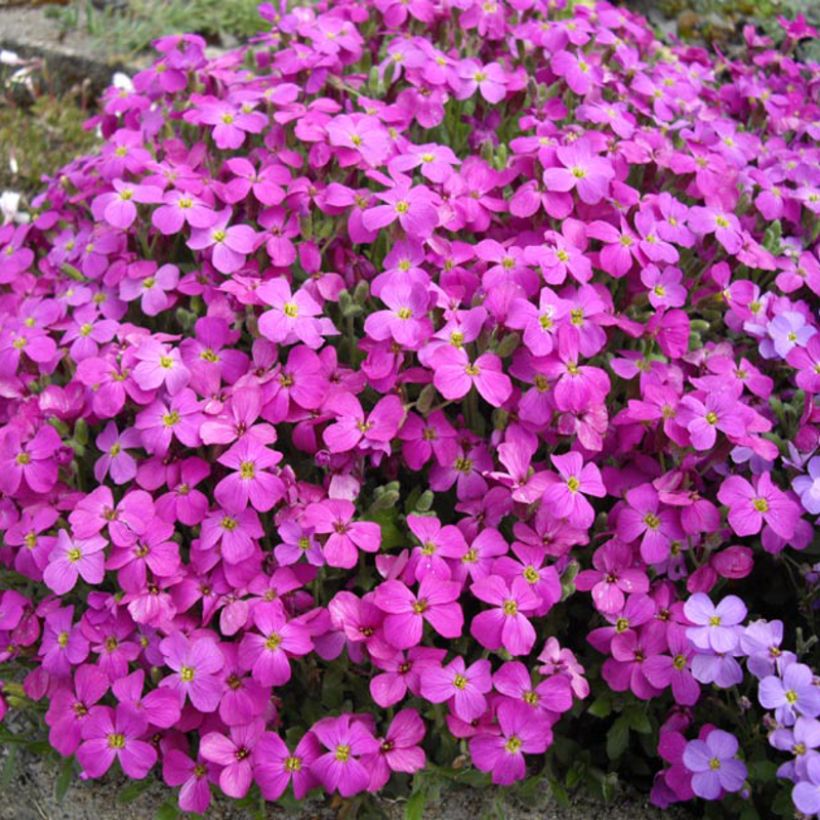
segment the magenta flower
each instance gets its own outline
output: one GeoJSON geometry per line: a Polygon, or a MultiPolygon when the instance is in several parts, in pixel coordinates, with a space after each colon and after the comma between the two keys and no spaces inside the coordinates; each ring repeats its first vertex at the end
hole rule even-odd
{"type": "Polygon", "coordinates": [[[167,688],[155,688],[143,696],[143,689],[145,677],[145,670],[139,669],[131,674],[120,677],[112,683],[112,691],[120,703],[128,706],[138,713],[143,715],[151,726],[162,728],[169,728],[173,726],[179,721],[181,714],[180,704],[176,693],[167,688]]]}
{"type": "Polygon", "coordinates": [[[562,167],[547,168],[544,172],[544,181],[549,191],[566,192],[576,189],[582,202],[595,205],[608,195],[610,181],[616,176],[609,161],[594,155],[586,144],[578,143],[574,145],[563,146],[556,149],[556,158],[562,167]]]}
{"type": "Polygon", "coordinates": [[[162,200],[163,204],[152,212],[152,224],[164,235],[172,235],[180,233],[186,222],[192,229],[206,229],[212,227],[219,217],[217,213],[201,199],[188,192],[179,190],[173,190],[164,194],[162,200]]]}
{"type": "Polygon", "coordinates": [[[708,450],[714,447],[718,429],[731,437],[742,437],[746,434],[747,423],[738,406],[736,398],[727,391],[709,392],[702,401],[691,394],[683,397],[680,404],[679,422],[685,426],[689,432],[693,448],[699,450],[708,450]]]}
{"type": "Polygon", "coordinates": [[[173,300],[167,295],[169,291],[175,291],[179,281],[179,270],[175,265],[167,264],[158,268],[151,262],[146,268],[133,266],[136,270],[129,272],[129,276],[120,281],[119,292],[120,298],[127,302],[139,299],[142,311],[149,316],[156,316],[171,306],[173,300]]]}
{"type": "Polygon", "coordinates": [[[219,774],[219,785],[223,792],[230,797],[241,798],[247,793],[253,780],[253,752],[264,731],[264,720],[255,720],[243,725],[231,726],[229,737],[219,732],[210,732],[204,735],[200,742],[200,753],[204,759],[221,767],[219,774]]]}
{"type": "Polygon", "coordinates": [[[496,650],[503,646],[513,656],[529,654],[535,642],[536,631],[526,616],[533,613],[540,606],[540,600],[523,577],[515,577],[510,584],[498,575],[491,575],[474,582],[470,588],[473,595],[479,599],[495,607],[480,613],[472,619],[470,632],[484,648],[496,650]]]}
{"type": "Polygon", "coordinates": [[[352,568],[357,562],[359,549],[372,553],[378,551],[381,543],[381,532],[378,524],[366,521],[354,522],[355,507],[351,502],[339,499],[330,499],[323,502],[311,504],[306,510],[302,520],[304,524],[313,528],[317,534],[330,534],[322,549],[326,561],[331,567],[352,568]]]}
{"type": "Polygon", "coordinates": [[[689,213],[688,224],[692,231],[700,237],[712,234],[728,253],[733,255],[738,253],[742,246],[741,230],[739,221],[734,214],[714,207],[701,207],[695,206],[690,209],[689,213]]]}
{"type": "Polygon", "coordinates": [[[233,274],[245,265],[247,255],[251,254],[256,250],[258,239],[256,231],[249,225],[239,224],[228,227],[232,214],[231,209],[225,209],[209,227],[193,229],[186,245],[193,250],[212,249],[211,258],[214,267],[223,274],[233,274]]]}
{"type": "Polygon", "coordinates": [[[379,754],[362,756],[362,763],[371,773],[368,791],[377,792],[385,786],[394,771],[412,774],[423,769],[426,762],[426,755],[420,744],[425,734],[425,724],[415,709],[403,709],[396,714],[387,730],[384,737],[379,739],[379,754]]]}
{"type": "Polygon", "coordinates": [[[0,435],[0,491],[10,496],[15,495],[23,483],[36,493],[49,493],[55,484],[58,476],[58,467],[54,457],[62,442],[56,430],[51,425],[43,425],[30,440],[24,442],[17,428],[9,425],[5,427],[0,435]]]}
{"type": "Polygon", "coordinates": [[[95,706],[82,724],[82,741],[76,752],[77,759],[87,777],[96,778],[102,776],[117,759],[125,774],[134,779],[144,779],[157,760],[157,752],[150,743],[142,739],[147,728],[145,719],[126,706],[120,705],[115,710],[105,706],[95,706]]]}
{"type": "Polygon", "coordinates": [[[60,687],[51,698],[45,720],[50,729],[49,734],[49,742],[61,755],[68,757],[76,751],[81,741],[82,726],[92,712],[94,706],[108,691],[109,681],[106,675],[93,665],[84,664],[75,669],[72,684],[68,687],[60,687]]]}
{"type": "Polygon", "coordinates": [[[472,362],[464,349],[448,345],[439,349],[433,358],[434,374],[434,385],[444,398],[450,400],[462,399],[474,385],[479,394],[492,406],[499,407],[505,403],[512,393],[512,384],[508,376],[503,372],[501,359],[493,353],[484,353],[472,362]]]}
{"type": "Polygon", "coordinates": [[[626,595],[636,593],[646,594],[649,590],[649,580],[644,569],[633,567],[632,549],[627,545],[612,539],[596,551],[593,556],[593,570],[583,570],[576,578],[576,587],[580,590],[591,590],[593,601],[597,610],[605,614],[617,613],[623,609],[626,595]]]}
{"type": "Polygon", "coordinates": [[[223,667],[224,660],[217,643],[209,638],[188,639],[182,632],[174,632],[160,642],[160,649],[166,665],[174,671],[160,682],[160,686],[167,686],[177,693],[181,705],[188,699],[198,711],[209,713],[216,711],[222,692],[222,686],[217,674],[223,667]]]}
{"type": "Polygon", "coordinates": [[[108,475],[116,485],[128,484],[137,474],[137,465],[135,459],[126,450],[137,448],[141,445],[141,435],[135,428],[128,428],[119,434],[115,422],[109,422],[104,429],[96,439],[95,443],[97,447],[103,454],[94,464],[94,478],[99,482],[103,482],[108,475]]]}
{"type": "Polygon", "coordinates": [[[693,652],[685,629],[680,625],[672,623],[667,627],[666,638],[670,655],[656,654],[646,659],[643,668],[644,674],[652,686],[661,689],[671,686],[675,702],[684,706],[694,706],[700,698],[700,687],[692,674],[690,665],[693,652]]]}
{"type": "Polygon", "coordinates": [[[290,658],[306,655],[313,648],[310,633],[306,626],[294,621],[288,621],[282,606],[279,602],[259,604],[253,611],[253,622],[261,634],[246,632],[239,645],[238,658],[240,664],[243,668],[251,671],[254,679],[264,686],[279,686],[289,682],[291,675],[290,658]]]}
{"type": "Polygon", "coordinates": [[[271,509],[281,500],[285,493],[285,485],[281,478],[271,472],[269,468],[275,467],[282,460],[282,454],[267,447],[252,436],[244,436],[218,459],[219,463],[234,471],[219,482],[214,489],[214,498],[227,511],[232,514],[241,513],[249,504],[261,513],[271,509]]]}
{"type": "Polygon", "coordinates": [[[649,265],[641,271],[641,281],[648,289],[648,297],[651,305],[657,309],[680,307],[686,303],[687,293],[685,287],[681,284],[682,274],[678,268],[668,266],[661,271],[654,265],[649,265]]]}
{"type": "Polygon", "coordinates": [[[460,719],[469,722],[477,719],[484,713],[487,707],[486,693],[490,692],[492,688],[491,668],[490,661],[484,659],[475,661],[470,667],[466,667],[463,658],[457,657],[445,666],[431,666],[424,669],[421,678],[421,693],[424,698],[434,703],[452,702],[453,710],[460,719]]]}
{"type": "Polygon", "coordinates": [[[728,521],[735,533],[740,536],[757,534],[765,524],[781,537],[788,540],[794,535],[796,522],[800,514],[799,506],[794,502],[774,484],[769,473],[763,472],[755,481],[754,485],[740,476],[731,476],[724,480],[717,495],[720,502],[729,508],[728,521]]]}
{"type": "Polygon", "coordinates": [[[309,732],[304,735],[292,753],[279,735],[266,731],[254,746],[253,762],[255,779],[265,799],[274,801],[280,798],[291,782],[296,800],[301,800],[317,783],[316,777],[311,773],[312,765],[322,753],[322,748],[315,734],[309,732]]]}
{"type": "Polygon", "coordinates": [[[718,799],[722,792],[739,792],[743,786],[747,775],[746,765],[736,757],[739,746],[735,736],[718,729],[713,729],[704,740],[696,739],[688,742],[683,754],[683,762],[687,770],[692,772],[692,788],[696,795],[705,799],[712,800],[718,799]]]}
{"type": "Polygon", "coordinates": [[[462,589],[459,583],[441,579],[431,574],[423,577],[416,595],[401,582],[394,580],[385,581],[376,588],[374,602],[380,609],[388,614],[384,622],[385,637],[390,644],[398,649],[406,649],[421,643],[424,621],[428,622],[441,637],[454,639],[462,636],[463,614],[457,600],[462,589]]]}
{"type": "Polygon", "coordinates": [[[134,222],[138,215],[136,203],[157,203],[162,201],[162,190],[156,186],[135,184],[119,179],[114,179],[110,182],[115,191],[98,195],[92,202],[92,212],[97,220],[107,222],[110,226],[122,230],[127,230],[134,222]]]}
{"type": "Polygon", "coordinates": [[[92,586],[102,582],[105,570],[105,558],[103,551],[108,543],[105,538],[98,535],[83,539],[72,539],[66,530],[59,529],[55,545],[49,557],[49,562],[43,572],[43,578],[48,587],[57,594],[61,595],[73,589],[79,577],[92,586]]]}
{"type": "Polygon", "coordinates": [[[551,459],[560,476],[551,475],[552,480],[544,492],[543,502],[560,511],[562,516],[573,526],[585,529],[592,525],[595,514],[594,509],[585,496],[604,497],[606,492],[598,467],[592,463],[584,464],[582,454],[573,451],[562,455],[552,455],[551,459]]]}
{"type": "Polygon", "coordinates": [[[238,106],[225,100],[217,100],[213,98],[206,98],[199,111],[193,110],[194,117],[193,121],[213,126],[212,133],[216,146],[222,150],[237,149],[244,143],[248,133],[257,134],[261,132],[268,123],[268,118],[260,112],[254,111],[251,105],[238,106]]]}
{"type": "Polygon", "coordinates": [[[668,558],[673,540],[685,541],[684,533],[680,526],[677,512],[672,509],[661,509],[658,493],[651,484],[643,484],[629,490],[626,495],[627,506],[621,509],[618,515],[616,530],[618,537],[628,543],[641,538],[640,550],[642,559],[648,564],[660,563],[668,558]]]}
{"type": "Polygon", "coordinates": [[[368,315],[365,321],[365,332],[374,339],[382,341],[392,338],[396,343],[410,349],[417,349],[432,333],[432,325],[427,315],[429,300],[429,294],[426,288],[411,281],[392,280],[380,291],[379,298],[388,306],[388,310],[376,311],[368,315]]]}
{"type": "Polygon", "coordinates": [[[201,548],[206,551],[219,545],[222,557],[230,564],[237,564],[247,559],[254,553],[256,540],[263,537],[264,532],[256,510],[247,507],[244,511],[234,515],[227,514],[222,510],[216,510],[202,522],[201,539],[201,548]]]}
{"type": "Polygon", "coordinates": [[[179,805],[183,811],[204,814],[210,805],[211,795],[209,781],[216,781],[216,766],[201,760],[195,762],[188,755],[176,748],[171,748],[163,755],[163,778],[166,784],[173,786],[180,786],[179,805]]]}
{"type": "Polygon", "coordinates": [[[334,718],[326,718],[313,725],[311,731],[327,751],[312,762],[311,771],[319,780],[328,793],[338,792],[344,797],[349,797],[367,789],[370,781],[371,773],[362,762],[362,758],[379,752],[379,743],[364,723],[353,715],[347,713],[334,718]]]}
{"type": "Polygon", "coordinates": [[[362,212],[362,223],[366,230],[375,232],[397,221],[410,238],[422,240],[428,238],[439,224],[439,217],[436,199],[433,193],[424,186],[411,186],[409,182],[402,182],[387,190],[376,194],[376,198],[387,204],[377,205],[362,212]]]}
{"type": "Polygon", "coordinates": [[[134,367],[133,377],[138,386],[145,391],[153,391],[164,385],[170,395],[174,396],[184,389],[190,379],[190,372],[182,362],[179,352],[176,348],[170,348],[155,339],[151,338],[141,344],[135,355],[139,363],[134,367]]]}
{"type": "Polygon", "coordinates": [[[478,90],[483,99],[492,104],[500,103],[506,95],[506,88],[507,76],[503,68],[497,63],[491,63],[483,65],[476,60],[470,59],[461,62],[458,68],[458,73],[462,83],[457,95],[459,99],[465,99],[471,96],[478,90]]]}
{"type": "Polygon", "coordinates": [[[312,349],[318,349],[323,343],[322,334],[327,332],[318,317],[322,312],[322,308],[304,288],[293,292],[286,278],[281,277],[265,282],[257,291],[259,298],[272,309],[263,313],[259,320],[259,331],[266,338],[273,342],[291,344],[298,340],[312,349]]]}
{"type": "Polygon", "coordinates": [[[500,733],[480,733],[471,738],[469,742],[470,754],[474,764],[479,770],[492,773],[492,782],[499,785],[508,785],[525,777],[526,769],[524,754],[542,754],[552,742],[552,733],[548,718],[535,713],[522,702],[504,701],[498,706],[497,717],[500,733]]]}
{"type": "Polygon", "coordinates": [[[337,420],[327,427],[322,435],[331,453],[340,453],[349,451],[357,447],[378,450],[385,453],[389,453],[389,443],[397,434],[404,416],[404,410],[401,400],[396,396],[384,396],[366,417],[358,398],[346,392],[337,395],[333,401],[333,412],[337,420]]]}
{"type": "Polygon", "coordinates": [[[135,428],[140,432],[143,446],[149,453],[163,457],[169,450],[172,440],[176,439],[186,447],[197,447],[200,443],[199,431],[203,420],[199,401],[192,390],[185,388],[178,394],[172,397],[169,402],[159,399],[153,402],[138,414],[135,421],[135,428]]]}

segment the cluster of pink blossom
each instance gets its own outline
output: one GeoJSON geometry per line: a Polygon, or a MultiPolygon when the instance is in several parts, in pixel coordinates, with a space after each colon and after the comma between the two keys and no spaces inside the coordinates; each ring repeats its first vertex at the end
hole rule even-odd
{"type": "MultiPolygon", "coordinates": [[[[707,593],[748,580],[809,548],[820,503],[820,334],[813,302],[820,294],[817,69],[788,55],[809,29],[789,23],[782,52],[749,28],[743,60],[717,59],[700,48],[661,45],[641,17],[608,4],[534,0],[336,0],[292,8],[260,7],[271,28],[251,46],[209,60],[199,36],[164,37],[155,64],[101,100],[102,147],[49,179],[31,224],[0,227],[0,565],[0,657],[6,681],[23,671],[26,698],[47,701],[51,745],[96,778],[114,763],[134,779],[157,767],[186,812],[206,810],[214,783],[227,795],[302,796],[315,787],[346,796],[383,789],[392,772],[417,773],[429,758],[446,767],[463,753],[496,784],[518,781],[551,745],[557,722],[596,685],[693,719],[705,685],[737,682],[739,648],[763,639],[754,624],[738,633],[748,607],[734,595],[713,606],[707,593]],[[569,603],[586,613],[570,630],[569,603]]],[[[731,736],[716,727],[685,747],[663,733],[665,800],[739,792],[747,774],[731,736]]],[[[820,762],[799,772],[801,793],[820,784],[820,762]]],[[[801,670],[799,696],[814,701],[817,683],[801,670]]],[[[776,678],[761,684],[762,705],[774,708],[776,678]]],[[[787,689],[777,720],[796,712],[787,689]]],[[[779,662],[785,679],[808,666],[779,662]]]]}

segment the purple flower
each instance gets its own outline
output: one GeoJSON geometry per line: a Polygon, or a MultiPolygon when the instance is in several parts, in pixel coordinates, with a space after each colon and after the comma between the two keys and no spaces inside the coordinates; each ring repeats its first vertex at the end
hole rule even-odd
{"type": "Polygon", "coordinates": [[[761,705],[768,709],[774,709],[777,720],[785,725],[793,725],[797,716],[817,717],[820,713],[820,689],[816,684],[811,668],[801,663],[790,663],[782,672],[782,676],[771,675],[760,681],[758,696],[761,705]]]}
{"type": "Polygon", "coordinates": [[[732,652],[738,644],[742,630],[737,627],[747,616],[747,607],[737,596],[726,596],[716,607],[707,595],[699,592],[691,596],[684,605],[684,613],[690,623],[697,625],[686,629],[687,636],[698,649],[709,650],[723,654],[732,652]]]}
{"type": "Polygon", "coordinates": [[[738,750],[738,742],[734,735],[715,728],[704,741],[697,739],[688,742],[683,754],[684,765],[692,774],[692,788],[697,795],[705,799],[712,800],[718,799],[723,791],[732,793],[740,791],[746,779],[747,771],[745,764],[736,758],[738,750]]]}

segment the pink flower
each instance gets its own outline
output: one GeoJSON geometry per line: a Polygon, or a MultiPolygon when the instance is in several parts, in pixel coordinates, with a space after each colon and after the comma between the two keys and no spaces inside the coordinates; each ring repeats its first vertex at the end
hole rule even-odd
{"type": "Polygon", "coordinates": [[[127,452],[127,448],[138,448],[141,444],[141,435],[135,428],[127,428],[120,435],[114,422],[109,422],[95,441],[97,447],[103,454],[94,464],[94,477],[99,482],[103,482],[108,475],[116,485],[126,484],[136,476],[137,466],[135,459],[127,452]]]}
{"type": "Polygon", "coordinates": [[[729,508],[728,521],[735,533],[740,536],[758,534],[765,523],[778,535],[787,540],[794,536],[796,523],[800,516],[800,507],[774,484],[769,473],[764,472],[755,481],[754,485],[740,476],[731,476],[723,481],[718,492],[718,500],[729,508]]]}
{"type": "Polygon", "coordinates": [[[211,259],[214,267],[223,274],[235,273],[245,265],[247,255],[256,251],[258,237],[256,231],[249,225],[239,224],[228,227],[232,214],[231,209],[225,209],[208,228],[194,228],[187,242],[188,247],[194,250],[212,249],[211,259]]]}
{"type": "Polygon", "coordinates": [[[692,231],[699,236],[706,236],[714,233],[717,240],[729,254],[737,254],[742,246],[741,230],[739,221],[734,214],[714,207],[701,207],[695,206],[690,209],[688,223],[692,231]]]}
{"type": "Polygon", "coordinates": [[[185,223],[196,229],[203,229],[210,228],[219,218],[218,214],[202,200],[187,191],[174,190],[164,194],[162,200],[164,204],[154,210],[152,214],[152,224],[164,235],[172,235],[180,233],[185,223]]]}
{"type": "Polygon", "coordinates": [[[463,658],[457,657],[445,666],[426,667],[421,678],[421,690],[422,696],[433,703],[452,702],[454,712],[462,720],[469,722],[479,718],[487,708],[486,694],[492,689],[491,666],[488,660],[477,660],[470,667],[466,667],[463,658]]]}
{"type": "Polygon", "coordinates": [[[142,266],[133,272],[129,271],[129,276],[120,281],[119,292],[120,298],[127,302],[135,301],[140,298],[140,307],[147,316],[155,316],[165,310],[172,304],[172,300],[168,297],[167,292],[175,289],[179,281],[179,270],[175,265],[169,264],[164,265],[157,269],[154,263],[150,263],[146,268],[142,266]]]}
{"type": "Polygon", "coordinates": [[[549,191],[567,192],[576,189],[581,200],[588,204],[596,204],[608,195],[610,181],[614,178],[614,170],[609,162],[593,154],[587,146],[581,143],[575,145],[563,146],[556,149],[556,157],[563,167],[551,167],[544,170],[544,181],[549,191]]]}
{"type": "Polygon", "coordinates": [[[327,751],[312,762],[311,771],[319,780],[328,793],[338,792],[344,797],[349,797],[367,789],[370,781],[371,773],[362,762],[362,758],[379,752],[379,744],[364,722],[356,719],[356,715],[344,714],[334,718],[326,718],[313,725],[312,732],[327,751]]]}
{"type": "Polygon", "coordinates": [[[457,95],[459,99],[465,99],[471,96],[478,90],[483,98],[488,102],[494,104],[500,103],[506,95],[506,87],[507,77],[502,67],[497,63],[491,63],[483,65],[476,60],[470,59],[461,62],[458,68],[458,74],[462,81],[461,88],[457,95]]]}
{"type": "Polygon", "coordinates": [[[139,363],[135,366],[133,375],[136,382],[142,390],[151,391],[156,390],[164,385],[170,395],[174,396],[184,389],[190,379],[190,372],[182,362],[178,349],[168,347],[155,339],[151,338],[141,344],[135,355],[139,363]]]}
{"type": "Polygon", "coordinates": [[[552,732],[548,719],[535,713],[522,702],[504,701],[498,706],[497,717],[500,733],[479,733],[469,740],[470,754],[474,764],[479,770],[492,773],[492,782],[499,785],[509,785],[515,781],[523,779],[526,773],[524,754],[542,754],[552,742],[552,732]]]}
{"type": "Polygon", "coordinates": [[[145,719],[126,706],[120,705],[114,710],[106,706],[94,707],[82,727],[82,742],[77,750],[77,759],[87,777],[96,778],[102,776],[117,759],[125,774],[134,779],[144,779],[157,760],[157,753],[153,746],[142,738],[147,728],[145,719]]]}
{"type": "Polygon", "coordinates": [[[73,589],[79,577],[91,585],[100,584],[104,577],[105,557],[103,552],[108,542],[102,537],[97,535],[86,539],[72,539],[66,530],[62,529],[58,531],[56,544],[49,557],[49,562],[43,573],[43,578],[48,587],[56,594],[61,595],[73,589]]]}
{"type": "Polygon", "coordinates": [[[385,203],[365,210],[362,215],[362,222],[367,231],[377,231],[397,221],[410,238],[425,239],[429,237],[438,225],[439,218],[436,199],[432,192],[424,186],[411,187],[410,182],[404,182],[375,195],[385,203]]]}
{"type": "Polygon", "coordinates": [[[264,312],[259,320],[259,331],[266,338],[275,343],[293,344],[297,340],[314,349],[318,349],[323,343],[322,334],[326,332],[320,320],[315,318],[322,313],[322,308],[304,288],[300,289],[293,293],[286,278],[280,277],[266,282],[257,289],[258,297],[272,309],[264,312]]]}
{"type": "Polygon", "coordinates": [[[59,434],[51,425],[43,425],[29,441],[23,441],[18,429],[12,426],[5,427],[0,433],[0,491],[11,496],[15,494],[24,482],[33,491],[39,493],[49,493],[58,479],[58,467],[54,457],[56,451],[62,444],[59,434]]]}
{"type": "Polygon", "coordinates": [[[738,644],[742,630],[737,626],[746,618],[747,608],[740,598],[733,595],[725,596],[716,607],[706,594],[699,592],[691,596],[684,605],[684,613],[689,622],[694,625],[686,630],[687,637],[697,649],[723,654],[730,653],[738,644]]]}
{"type": "Polygon", "coordinates": [[[484,602],[494,605],[494,608],[480,613],[472,619],[470,632],[483,647],[496,650],[503,646],[512,656],[529,654],[535,642],[536,632],[526,615],[531,614],[538,608],[540,601],[524,578],[516,577],[509,583],[496,574],[474,581],[470,588],[473,595],[484,602]]]}
{"type": "Polygon", "coordinates": [[[351,502],[340,499],[331,499],[321,502],[312,504],[306,509],[303,519],[304,524],[313,528],[317,534],[330,534],[323,547],[323,554],[328,565],[350,569],[357,563],[359,548],[369,553],[378,551],[381,541],[381,532],[378,524],[366,521],[352,522],[356,507],[351,502]]]}
{"type": "Polygon", "coordinates": [[[270,732],[265,732],[254,747],[253,762],[255,779],[265,799],[274,801],[280,798],[291,782],[296,800],[301,800],[317,783],[316,777],[312,774],[311,768],[316,759],[322,754],[321,745],[313,732],[306,733],[292,752],[278,735],[270,732]]]}
{"type": "Polygon", "coordinates": [[[424,576],[415,595],[401,581],[391,580],[385,581],[376,588],[374,602],[380,609],[388,614],[384,622],[385,637],[391,645],[400,650],[420,644],[425,620],[443,637],[453,639],[461,636],[463,625],[463,616],[461,608],[457,601],[461,591],[461,584],[438,578],[432,574],[424,576]]]}
{"type": "Polygon", "coordinates": [[[642,484],[629,490],[626,495],[627,506],[619,511],[616,530],[619,538],[628,543],[641,537],[640,555],[647,564],[660,563],[668,558],[673,540],[685,541],[685,536],[680,527],[677,513],[670,509],[661,509],[658,493],[651,484],[642,484]]]}
{"type": "Polygon", "coordinates": [[[562,455],[552,455],[551,459],[561,478],[551,474],[552,480],[544,492],[542,501],[560,512],[561,517],[567,519],[571,525],[584,529],[592,525],[595,514],[594,509],[585,496],[603,497],[607,494],[598,467],[592,463],[584,464],[582,454],[573,451],[562,455]]]}
{"type": "Polygon", "coordinates": [[[110,182],[115,191],[102,194],[95,198],[92,203],[92,211],[95,218],[99,221],[103,220],[113,227],[122,230],[126,230],[133,224],[137,217],[136,203],[159,203],[162,199],[162,190],[156,186],[133,184],[120,179],[115,179],[110,182]]]}
{"type": "Polygon", "coordinates": [[[366,417],[359,401],[355,396],[345,392],[337,395],[332,402],[332,410],[337,420],[325,429],[323,437],[331,453],[347,452],[357,447],[389,453],[389,443],[396,435],[403,420],[404,410],[401,400],[396,396],[386,396],[380,400],[366,417]]]}
{"type": "Polygon", "coordinates": [[[387,783],[393,771],[412,774],[423,769],[426,762],[426,755],[420,744],[425,734],[425,724],[415,709],[403,709],[396,714],[387,730],[384,737],[379,740],[379,754],[364,755],[361,762],[371,773],[368,791],[375,792],[381,790],[387,783]]]}
{"type": "Polygon", "coordinates": [[[261,634],[247,632],[240,641],[238,659],[242,667],[251,671],[254,679],[264,686],[280,686],[288,682],[291,676],[290,658],[306,655],[313,647],[308,628],[294,621],[288,621],[280,602],[259,604],[253,611],[254,624],[261,634]]]}
{"type": "Polygon", "coordinates": [[[270,467],[274,467],[282,460],[282,454],[267,447],[252,436],[246,436],[241,439],[219,458],[218,462],[234,471],[215,486],[214,493],[215,500],[229,513],[239,514],[250,504],[260,512],[270,511],[285,495],[285,485],[281,478],[269,471],[270,467]]]}
{"type": "Polygon", "coordinates": [[[480,395],[490,404],[495,407],[501,407],[512,393],[512,384],[508,376],[503,372],[501,359],[493,353],[484,353],[472,363],[465,349],[446,345],[439,349],[433,358],[434,374],[434,385],[445,399],[456,400],[464,397],[474,385],[480,395]]]}
{"type": "Polygon", "coordinates": [[[167,686],[177,693],[181,705],[188,699],[198,711],[208,713],[216,711],[222,692],[222,686],[217,674],[223,667],[224,659],[216,642],[209,638],[188,639],[182,632],[174,632],[160,642],[160,647],[166,666],[175,671],[160,681],[160,686],[167,686]]]}
{"type": "Polygon", "coordinates": [[[247,793],[253,780],[253,752],[264,731],[264,720],[256,720],[243,725],[230,727],[230,737],[218,732],[209,732],[202,737],[200,743],[200,753],[204,759],[221,767],[219,775],[219,785],[223,792],[230,797],[241,798],[247,793]]]}
{"type": "Polygon", "coordinates": [[[417,349],[432,333],[432,325],[427,315],[429,294],[426,288],[414,282],[393,279],[379,292],[379,298],[388,306],[389,310],[376,311],[368,315],[365,321],[365,332],[374,339],[382,341],[392,338],[398,344],[411,349],[417,349]]]}
{"type": "Polygon", "coordinates": [[[714,447],[718,429],[731,437],[741,437],[745,435],[747,424],[737,405],[737,401],[733,394],[727,391],[709,392],[702,401],[692,394],[684,396],[680,403],[681,411],[678,420],[687,427],[694,448],[698,450],[708,450],[714,447]]]}
{"type": "Polygon", "coordinates": [[[605,614],[613,614],[621,611],[624,607],[626,594],[640,593],[644,594],[649,591],[649,580],[644,570],[633,566],[634,562],[631,547],[617,540],[611,540],[595,551],[593,558],[594,570],[583,570],[576,578],[576,587],[580,590],[591,590],[594,604],[597,610],[605,614]]]}
{"type": "Polygon", "coordinates": [[[163,755],[163,778],[166,784],[173,786],[181,786],[178,800],[180,808],[184,811],[204,814],[210,805],[211,795],[209,781],[216,781],[216,766],[202,761],[195,762],[179,749],[171,748],[163,755]]]}

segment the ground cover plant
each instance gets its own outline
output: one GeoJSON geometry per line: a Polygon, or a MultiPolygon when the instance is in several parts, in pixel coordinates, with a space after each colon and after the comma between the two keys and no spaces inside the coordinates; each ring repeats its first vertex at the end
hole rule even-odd
{"type": "Polygon", "coordinates": [[[0,636],[2,741],[21,744],[13,718],[42,715],[66,774],[96,779],[116,765],[138,784],[153,774],[178,791],[178,811],[203,813],[218,792],[252,807],[326,792],[362,809],[370,792],[405,798],[412,818],[443,783],[513,785],[529,798],[586,787],[610,798],[622,779],[648,791],[657,806],[700,799],[699,812],[752,818],[820,811],[820,690],[814,674],[820,468],[817,395],[820,390],[817,66],[789,56],[813,31],[804,20],[783,21],[779,44],[747,27],[741,58],[659,42],[639,15],[603,3],[348,0],[290,8],[261,5],[269,30],[249,46],[209,60],[198,35],[163,37],[155,65],[105,94],[96,119],[103,145],[58,170],[35,201],[33,219],[0,227],[0,562],[0,636]]]}

